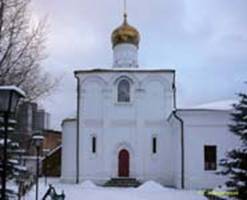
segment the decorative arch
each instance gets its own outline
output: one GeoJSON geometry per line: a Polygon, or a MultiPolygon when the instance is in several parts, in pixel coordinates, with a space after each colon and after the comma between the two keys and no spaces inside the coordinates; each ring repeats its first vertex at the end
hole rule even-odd
{"type": "Polygon", "coordinates": [[[102,84],[105,88],[107,86],[107,82],[101,77],[96,75],[91,75],[81,80],[82,89],[88,82],[95,82],[102,86],[102,84]]]}
{"type": "Polygon", "coordinates": [[[164,90],[169,90],[169,92],[172,88],[172,84],[170,87],[169,85],[169,81],[165,78],[160,76],[156,76],[150,75],[148,76],[141,81],[141,88],[145,88],[150,82],[158,82],[163,86],[164,90]]]}
{"type": "Polygon", "coordinates": [[[104,96],[103,92],[107,85],[105,81],[102,77],[94,75],[89,75],[85,77],[81,77],[81,82],[80,80],[81,85],[80,90],[80,104],[81,110],[83,107],[83,112],[80,111],[82,116],[86,119],[86,118],[89,119],[102,118],[103,114],[103,100],[104,96]]]}
{"type": "Polygon", "coordinates": [[[132,84],[137,86],[135,87],[139,87],[140,83],[139,79],[134,75],[129,73],[120,73],[120,72],[115,74],[111,77],[110,82],[111,85],[115,85],[122,79],[128,79],[131,83],[132,84]]]}
{"type": "Polygon", "coordinates": [[[128,103],[132,102],[135,89],[135,80],[134,80],[130,77],[126,75],[121,75],[116,77],[115,77],[114,81],[112,80],[111,79],[114,89],[114,102],[117,103],[128,103]]]}
{"type": "Polygon", "coordinates": [[[118,154],[121,149],[125,149],[129,151],[131,155],[132,154],[134,157],[134,152],[132,147],[131,146],[128,142],[121,142],[117,144],[114,146],[114,153],[117,154],[118,154]]]}
{"type": "Polygon", "coordinates": [[[117,77],[114,81],[114,83],[115,85],[119,83],[119,82],[123,80],[128,80],[131,84],[135,84],[134,83],[133,79],[128,76],[124,75],[117,77]]]}

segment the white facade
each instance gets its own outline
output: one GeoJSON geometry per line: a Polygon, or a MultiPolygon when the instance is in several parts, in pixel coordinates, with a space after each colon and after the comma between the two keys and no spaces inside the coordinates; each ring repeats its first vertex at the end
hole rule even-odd
{"type": "MultiPolygon", "coordinates": [[[[170,162],[166,158],[165,154],[169,155],[169,148],[171,136],[166,120],[173,108],[173,90],[172,90],[174,71],[170,70],[118,70],[116,69],[96,72],[88,71],[80,71],[75,74],[79,78],[80,88],[79,115],[79,134],[80,180],[85,180],[90,179],[100,183],[105,181],[112,177],[118,177],[118,159],[119,151],[123,149],[128,150],[130,161],[129,176],[143,180],[154,179],[164,183],[170,180],[168,170],[162,172],[161,169],[166,168],[171,170],[170,162]],[[126,103],[121,103],[117,102],[117,88],[119,81],[126,79],[131,83],[130,102],[126,103]],[[157,154],[152,154],[152,137],[157,137],[157,154]],[[96,137],[97,142],[96,153],[92,153],[92,137],[96,137]],[[164,140],[165,145],[162,144],[164,140]]],[[[76,136],[76,129],[71,127],[71,122],[63,122],[63,152],[67,152],[75,144],[72,140],[73,136],[76,136]]],[[[71,153],[63,153],[64,166],[67,163],[74,163],[71,153]]],[[[71,173],[62,168],[63,179],[73,179],[71,173]]]]}
{"type": "Polygon", "coordinates": [[[63,121],[62,126],[63,131],[62,146],[62,180],[68,182],[78,182],[86,180],[91,180],[99,184],[103,184],[111,178],[122,177],[135,178],[140,181],[153,180],[157,181],[164,185],[179,188],[186,188],[190,189],[214,187],[224,182],[225,178],[215,174],[219,161],[224,155],[227,150],[236,146],[237,141],[228,130],[229,118],[229,111],[218,110],[192,109],[177,110],[175,99],[175,71],[166,69],[144,69],[138,68],[138,48],[139,36],[138,32],[127,24],[126,14],[124,24],[113,33],[113,69],[92,69],[76,71],[75,76],[77,80],[77,119],[68,119],[63,121]],[[204,156],[205,146],[209,146],[216,150],[213,157],[217,157],[217,163],[206,163],[207,166],[216,167],[214,170],[205,170],[205,160],[204,156]]]}
{"type": "MultiPolygon", "coordinates": [[[[101,185],[111,178],[119,177],[119,152],[124,149],[129,152],[129,177],[135,178],[141,181],[150,180],[155,180],[167,186],[171,186],[181,188],[181,125],[171,112],[174,110],[174,92],[173,88],[174,74],[174,70],[152,70],[130,69],[96,69],[75,72],[79,83],[78,126],[79,128],[78,137],[76,129],[77,121],[65,120],[63,124],[63,133],[62,180],[70,182],[75,182],[77,178],[81,181],[90,179],[101,185]],[[119,82],[124,79],[128,80],[131,84],[130,97],[130,102],[126,103],[119,103],[117,100],[117,87],[119,82]],[[157,153],[152,153],[152,143],[154,136],[157,141],[157,153]],[[92,153],[92,138],[96,137],[96,152],[92,153]],[[77,137],[79,147],[77,152],[77,137]],[[78,170],[76,168],[78,161],[78,170]]],[[[216,170],[206,171],[204,168],[204,145],[213,145],[217,146],[217,165],[224,156],[226,151],[236,146],[237,142],[232,133],[229,132],[228,127],[230,120],[229,110],[184,109],[176,111],[177,115],[184,121],[184,187],[189,189],[214,187],[220,184],[224,183],[225,178],[215,174],[216,170]]]]}

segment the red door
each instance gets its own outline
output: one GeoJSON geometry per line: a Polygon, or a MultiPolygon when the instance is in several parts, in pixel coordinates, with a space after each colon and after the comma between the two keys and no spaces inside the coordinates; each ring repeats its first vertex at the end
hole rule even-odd
{"type": "Polygon", "coordinates": [[[118,173],[119,177],[129,177],[129,154],[127,150],[124,149],[120,151],[119,154],[119,160],[118,165],[119,163],[118,169],[118,173]]]}

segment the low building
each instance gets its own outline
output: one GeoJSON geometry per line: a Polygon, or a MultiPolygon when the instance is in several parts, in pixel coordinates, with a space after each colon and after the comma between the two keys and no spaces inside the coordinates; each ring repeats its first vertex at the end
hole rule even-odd
{"type": "Polygon", "coordinates": [[[171,161],[173,178],[172,185],[179,188],[183,187],[190,189],[212,188],[225,183],[228,178],[225,176],[217,175],[216,172],[222,168],[219,165],[221,159],[225,158],[227,151],[239,145],[239,142],[235,135],[231,133],[228,126],[231,123],[230,114],[233,110],[227,109],[205,107],[203,108],[196,108],[178,109],[169,116],[168,121],[171,127],[171,150],[172,154],[171,161]]]}
{"type": "Polygon", "coordinates": [[[43,158],[42,163],[42,173],[44,176],[55,177],[60,177],[61,175],[61,155],[62,147],[63,146],[59,145],[51,151],[43,158]]]}
{"type": "Polygon", "coordinates": [[[44,155],[42,162],[42,171],[43,175],[48,176],[55,176],[57,177],[61,175],[61,148],[62,150],[61,141],[61,133],[60,131],[52,130],[43,130],[44,141],[43,142],[43,157],[44,155]]]}
{"type": "Polygon", "coordinates": [[[50,129],[46,129],[45,131],[44,129],[42,133],[44,137],[43,146],[43,150],[47,152],[49,152],[56,148],[57,147],[61,145],[61,138],[62,134],[61,131],[52,130],[50,129]]]}

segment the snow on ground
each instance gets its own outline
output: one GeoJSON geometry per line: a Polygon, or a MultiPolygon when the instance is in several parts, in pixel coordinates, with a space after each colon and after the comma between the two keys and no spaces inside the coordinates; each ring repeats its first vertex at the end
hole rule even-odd
{"type": "MultiPolygon", "coordinates": [[[[59,182],[59,179],[48,179],[48,183],[54,186],[58,194],[60,194],[64,191],[66,200],[127,200],[182,200],[180,199],[187,200],[207,200],[207,198],[200,195],[195,191],[180,190],[169,188],[164,187],[157,183],[153,181],[149,181],[137,188],[112,188],[96,186],[95,184],[90,181],[86,181],[78,185],[74,184],[66,184],[59,182]]],[[[49,187],[44,185],[44,181],[45,180],[41,179],[39,188],[40,188],[39,198],[41,198],[45,193],[49,187]]],[[[35,199],[35,187],[26,195],[25,200],[31,200],[35,199]]]]}
{"type": "Polygon", "coordinates": [[[155,182],[156,181],[148,181],[146,182],[137,188],[138,191],[149,192],[161,192],[165,190],[166,188],[161,185],[160,184],[155,182]]]}
{"type": "Polygon", "coordinates": [[[90,189],[94,188],[98,188],[97,187],[93,182],[88,180],[89,181],[84,181],[84,182],[80,184],[83,188],[89,188],[87,189],[92,188],[90,189]]]}

